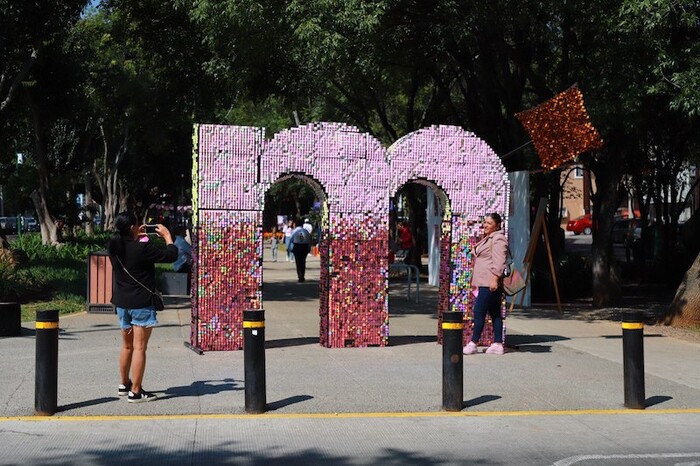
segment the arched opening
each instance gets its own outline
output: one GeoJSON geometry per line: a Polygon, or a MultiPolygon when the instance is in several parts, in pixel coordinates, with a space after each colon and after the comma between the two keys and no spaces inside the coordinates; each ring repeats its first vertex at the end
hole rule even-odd
{"type": "Polygon", "coordinates": [[[279,177],[266,191],[263,209],[263,235],[262,258],[263,262],[262,289],[263,306],[266,312],[268,346],[277,346],[319,343],[319,307],[327,279],[327,268],[322,265],[328,261],[326,242],[329,230],[328,197],[322,185],[312,177],[302,173],[288,173],[279,177]],[[311,226],[312,249],[306,260],[305,282],[299,282],[293,254],[289,259],[281,225],[291,220],[297,226],[303,226],[308,219],[311,226]],[[279,229],[278,241],[274,241],[272,235],[273,226],[279,229]],[[276,262],[273,256],[273,247],[277,247],[276,262]]]}
{"type": "Polygon", "coordinates": [[[389,286],[390,344],[415,341],[435,341],[437,337],[437,320],[440,313],[448,310],[450,285],[450,250],[452,223],[450,204],[447,194],[437,183],[426,179],[412,179],[400,186],[390,201],[389,222],[390,251],[389,286]],[[407,252],[407,237],[411,242],[411,248],[407,252]],[[430,315],[432,319],[426,320],[424,315],[430,315]],[[405,234],[407,228],[410,234],[405,234]]]}

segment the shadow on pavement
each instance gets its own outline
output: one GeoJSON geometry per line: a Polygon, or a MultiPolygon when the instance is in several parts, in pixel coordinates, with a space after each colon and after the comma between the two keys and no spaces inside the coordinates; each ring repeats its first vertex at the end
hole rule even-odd
{"type": "MultiPolygon", "coordinates": [[[[244,441],[226,441],[215,444],[204,450],[180,449],[170,449],[154,448],[153,444],[132,442],[120,445],[118,455],[111,448],[97,447],[80,451],[79,461],[92,464],[109,465],[140,464],[153,464],[157,463],[170,465],[213,464],[262,464],[297,465],[328,464],[336,466],[358,465],[358,457],[349,455],[330,454],[322,448],[306,448],[292,453],[278,452],[273,449],[249,449],[244,441]]],[[[447,464],[444,460],[423,453],[397,448],[385,448],[374,457],[362,457],[363,464],[429,465],[447,464]]],[[[490,465],[496,463],[488,458],[477,458],[472,460],[475,464],[490,465]]]]}
{"type": "Polygon", "coordinates": [[[464,401],[465,407],[473,407],[482,404],[498,400],[502,398],[501,396],[493,395],[483,395],[476,398],[469,400],[464,401]]]}
{"type": "Polygon", "coordinates": [[[531,335],[507,334],[506,346],[507,348],[515,351],[529,353],[544,353],[551,352],[551,346],[538,344],[539,343],[557,342],[558,341],[569,340],[569,338],[556,335],[531,335]]]}
{"type": "Polygon", "coordinates": [[[273,340],[269,340],[265,342],[265,348],[268,349],[289,347],[296,346],[301,346],[320,343],[320,337],[298,337],[300,338],[281,339],[273,340]]]}
{"type": "Polygon", "coordinates": [[[293,404],[302,402],[307,401],[313,399],[313,396],[307,395],[297,395],[273,402],[267,404],[267,410],[276,410],[293,404]]]}
{"type": "Polygon", "coordinates": [[[569,338],[558,335],[531,335],[511,334],[507,334],[507,340],[509,345],[527,345],[539,343],[554,342],[560,341],[569,340],[569,338]]]}
{"type": "Polygon", "coordinates": [[[437,335],[417,335],[413,336],[407,335],[409,336],[389,336],[388,346],[397,346],[430,342],[437,343],[437,335]]]}
{"type": "Polygon", "coordinates": [[[163,393],[166,395],[160,399],[166,399],[180,397],[186,397],[190,396],[195,397],[216,394],[227,391],[238,390],[244,390],[244,385],[242,380],[237,386],[234,379],[227,378],[219,381],[196,381],[189,385],[173,387],[168,388],[163,393]]]}
{"type": "Polygon", "coordinates": [[[317,280],[310,280],[300,283],[295,280],[293,281],[267,282],[263,283],[263,297],[264,301],[317,301],[319,298],[319,285],[317,280]]]}
{"type": "Polygon", "coordinates": [[[101,404],[110,402],[115,401],[119,399],[118,397],[103,397],[92,400],[88,400],[76,403],[66,405],[62,405],[57,407],[57,411],[60,412],[101,404]]]}
{"type": "Polygon", "coordinates": [[[647,398],[645,401],[645,405],[646,407],[650,407],[673,399],[673,397],[669,396],[654,396],[647,398]]]}

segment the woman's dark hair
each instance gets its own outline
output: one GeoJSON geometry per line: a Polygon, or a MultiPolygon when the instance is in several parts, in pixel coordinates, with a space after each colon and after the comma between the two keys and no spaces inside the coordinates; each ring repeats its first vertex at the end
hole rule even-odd
{"type": "Polygon", "coordinates": [[[123,258],[124,252],[124,240],[131,237],[131,230],[132,226],[137,224],[138,220],[135,214],[128,212],[121,212],[116,217],[114,223],[116,230],[108,242],[108,250],[109,254],[118,257],[123,258]]]}
{"type": "Polygon", "coordinates": [[[502,219],[500,215],[498,213],[494,212],[490,213],[489,213],[485,216],[489,217],[494,220],[500,230],[500,228],[502,223],[502,219]]]}

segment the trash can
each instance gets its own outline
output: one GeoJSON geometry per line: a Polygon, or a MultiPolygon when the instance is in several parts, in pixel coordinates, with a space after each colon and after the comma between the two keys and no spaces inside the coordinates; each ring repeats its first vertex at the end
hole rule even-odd
{"type": "Polygon", "coordinates": [[[160,275],[160,290],[164,296],[189,297],[190,293],[190,273],[168,272],[162,272],[160,275]]]}
{"type": "Polygon", "coordinates": [[[114,307],[111,303],[113,278],[112,267],[107,251],[96,251],[88,254],[87,295],[87,313],[115,313],[114,307]]]}
{"type": "Polygon", "coordinates": [[[21,336],[21,308],[19,303],[15,302],[0,302],[0,337],[21,336]]]}

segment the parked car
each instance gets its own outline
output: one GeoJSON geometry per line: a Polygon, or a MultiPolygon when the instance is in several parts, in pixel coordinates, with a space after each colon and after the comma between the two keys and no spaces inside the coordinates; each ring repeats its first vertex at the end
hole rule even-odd
{"type": "Polygon", "coordinates": [[[17,231],[17,217],[0,217],[0,230],[5,234],[15,234],[17,231]]]}
{"type": "Polygon", "coordinates": [[[26,232],[39,232],[40,228],[38,223],[36,219],[32,217],[24,217],[23,222],[23,230],[26,232]]]}
{"type": "Polygon", "coordinates": [[[576,235],[583,233],[589,236],[592,232],[592,219],[591,214],[586,214],[579,217],[574,220],[568,221],[566,229],[568,231],[572,231],[576,235]]]}
{"type": "Polygon", "coordinates": [[[632,245],[633,241],[641,237],[641,228],[637,219],[619,219],[614,222],[612,230],[612,243],[621,243],[625,245],[632,245]]]}

